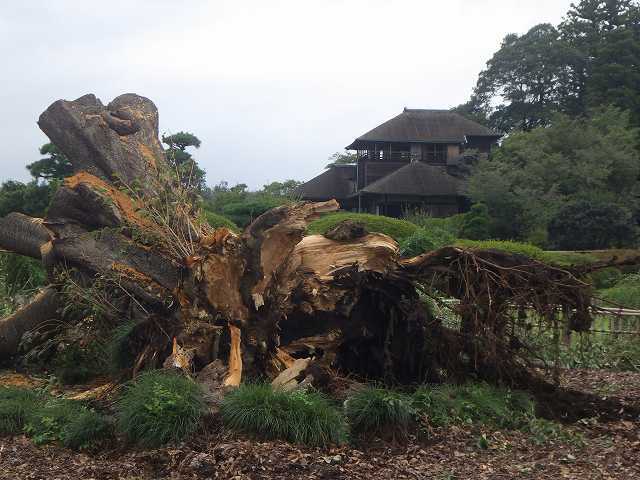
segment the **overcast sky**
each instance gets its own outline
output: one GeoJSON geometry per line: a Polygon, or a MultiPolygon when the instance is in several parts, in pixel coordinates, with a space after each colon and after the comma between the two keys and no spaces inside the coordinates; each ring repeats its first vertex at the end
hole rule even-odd
{"type": "Polygon", "coordinates": [[[404,108],[449,108],[467,100],[478,74],[508,32],[523,33],[538,22],[558,23],[569,8],[570,0],[385,0],[197,1],[131,0],[123,1],[59,0],[0,3],[0,107],[1,129],[0,181],[29,178],[25,165],[39,158],[38,147],[48,141],[35,124],[40,113],[57,98],[72,99],[94,92],[105,104],[121,93],[134,92],[151,98],[160,110],[160,132],[191,131],[203,141],[194,156],[207,172],[209,186],[224,180],[257,188],[268,182],[290,178],[306,180],[321,172],[329,156],[363,133],[399,113],[404,108]]]}

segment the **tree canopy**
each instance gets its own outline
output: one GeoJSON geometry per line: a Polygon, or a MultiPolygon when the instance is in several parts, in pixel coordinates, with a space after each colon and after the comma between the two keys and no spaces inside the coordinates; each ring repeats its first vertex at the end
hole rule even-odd
{"type": "Polygon", "coordinates": [[[202,142],[192,133],[182,131],[167,136],[163,135],[162,140],[168,147],[165,152],[168,161],[171,167],[175,169],[183,186],[194,189],[201,192],[206,188],[205,171],[200,168],[190,152],[186,150],[190,147],[199,148],[202,142]]]}
{"type": "Polygon", "coordinates": [[[48,181],[55,179],[63,179],[64,177],[72,175],[73,171],[72,165],[66,156],[52,143],[46,143],[39,150],[41,155],[48,155],[48,156],[30,164],[26,167],[36,180],[41,179],[48,181]]]}
{"type": "Polygon", "coordinates": [[[470,180],[470,191],[474,201],[485,203],[493,220],[492,235],[502,238],[528,239],[545,234],[549,222],[563,206],[570,202],[606,202],[619,205],[630,213],[638,210],[638,179],[640,175],[640,158],[636,148],[638,131],[630,125],[630,114],[614,107],[597,110],[592,116],[574,118],[557,113],[548,127],[534,129],[528,132],[515,132],[508,136],[490,159],[480,160],[470,180]]]}
{"type": "Polygon", "coordinates": [[[630,111],[634,125],[640,124],[640,4],[635,0],[583,0],[570,8],[561,25],[538,24],[522,35],[510,34],[505,37],[500,48],[487,63],[486,67],[479,75],[473,94],[468,102],[458,107],[458,111],[477,119],[485,118],[488,125],[502,132],[508,132],[515,129],[526,130],[549,124],[554,114],[559,112],[575,115],[584,115],[592,108],[604,105],[613,105],[630,111]]]}

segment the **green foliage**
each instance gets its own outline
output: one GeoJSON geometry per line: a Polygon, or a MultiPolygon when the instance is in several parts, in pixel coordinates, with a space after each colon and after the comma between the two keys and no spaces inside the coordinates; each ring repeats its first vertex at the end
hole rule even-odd
{"type": "Polygon", "coordinates": [[[510,34],[505,37],[500,48],[487,63],[486,69],[480,73],[472,100],[475,104],[472,110],[481,111],[488,115],[488,124],[499,131],[505,132],[515,129],[528,130],[548,123],[551,114],[561,108],[564,92],[560,86],[568,82],[567,67],[577,60],[576,53],[563,42],[557,29],[549,24],[540,24],[533,27],[524,35],[510,34]]]}
{"type": "Polygon", "coordinates": [[[598,290],[610,288],[614,286],[621,280],[623,276],[622,272],[618,269],[614,267],[607,267],[593,272],[589,275],[594,288],[598,290]]]}
{"type": "Polygon", "coordinates": [[[205,405],[202,392],[199,386],[191,380],[171,373],[155,370],[142,374],[129,384],[116,406],[118,430],[122,433],[131,441],[147,447],[159,446],[171,441],[180,441],[196,430],[205,411],[205,405]]]}
{"type": "Polygon", "coordinates": [[[82,348],[78,343],[72,343],[64,347],[61,351],[57,353],[53,360],[53,371],[60,382],[65,385],[73,385],[83,383],[97,376],[105,371],[105,354],[103,346],[94,341],[82,348]]]}
{"type": "Polygon", "coordinates": [[[200,140],[194,135],[188,132],[179,132],[172,135],[162,136],[162,140],[168,147],[165,153],[170,166],[175,170],[182,185],[186,188],[192,188],[199,191],[203,191],[206,187],[205,178],[206,172],[200,168],[195,160],[187,150],[188,147],[199,148],[201,144],[200,140]]]}
{"type": "Polygon", "coordinates": [[[597,295],[608,301],[620,306],[633,309],[640,309],[640,274],[631,274],[623,277],[613,286],[599,291],[597,295]]]}
{"type": "Polygon", "coordinates": [[[409,429],[415,420],[415,412],[410,396],[382,388],[367,387],[353,395],[345,401],[345,413],[352,432],[356,434],[371,434],[378,435],[389,434],[403,438],[407,436],[409,429]]]}
{"type": "Polygon", "coordinates": [[[215,228],[219,228],[224,227],[234,232],[238,232],[239,230],[238,226],[234,222],[220,214],[204,209],[203,212],[207,222],[211,227],[215,228]]]}
{"type": "Polygon", "coordinates": [[[545,251],[538,247],[527,243],[511,241],[497,240],[474,241],[464,239],[460,239],[455,242],[456,246],[473,250],[492,249],[506,252],[514,254],[520,254],[539,261],[560,266],[565,266],[585,264],[597,261],[597,259],[592,255],[573,252],[563,252],[545,251]]]}
{"type": "Polygon", "coordinates": [[[326,215],[310,223],[307,230],[311,234],[323,234],[334,227],[339,223],[345,220],[350,220],[363,223],[369,232],[376,232],[385,234],[393,238],[398,242],[402,242],[415,232],[419,227],[407,221],[378,215],[360,213],[338,212],[326,215]]]}
{"type": "Polygon", "coordinates": [[[51,399],[29,414],[24,427],[25,433],[33,438],[34,443],[39,444],[58,442],[67,447],[75,449],[85,449],[95,446],[110,434],[110,428],[108,423],[102,415],[88,408],[77,401],[61,399],[51,399]]]}
{"type": "Polygon", "coordinates": [[[579,201],[564,206],[551,218],[548,227],[549,241],[554,248],[565,250],[604,249],[615,247],[619,248],[632,247],[637,244],[638,230],[634,223],[631,212],[627,208],[611,203],[579,201]]]}
{"type": "Polygon", "coordinates": [[[352,153],[347,151],[343,152],[336,152],[327,159],[331,162],[324,167],[326,168],[330,168],[337,165],[353,164],[357,163],[358,157],[356,153],[352,153]]]}
{"type": "Polygon", "coordinates": [[[76,413],[64,427],[62,430],[60,439],[63,445],[72,449],[85,449],[93,447],[112,434],[112,426],[103,415],[93,410],[86,408],[81,408],[76,413]]]}
{"type": "Polygon", "coordinates": [[[341,413],[331,404],[327,398],[317,392],[300,390],[288,392],[273,388],[267,384],[243,385],[226,395],[221,405],[221,415],[224,423],[232,429],[270,439],[282,439],[301,444],[316,446],[326,446],[345,442],[347,438],[346,427],[341,413]]]}
{"type": "Polygon", "coordinates": [[[21,297],[27,297],[34,293],[36,289],[46,283],[46,275],[41,263],[34,259],[10,253],[0,253],[0,316],[8,315],[17,309],[20,303],[21,297]]]}
{"type": "Polygon", "coordinates": [[[420,228],[400,243],[400,253],[402,256],[409,257],[415,256],[425,252],[435,250],[444,246],[453,244],[456,238],[446,230],[435,227],[430,228],[420,228]]]}
{"type": "Polygon", "coordinates": [[[456,241],[456,245],[465,248],[473,250],[490,249],[502,251],[514,254],[524,255],[530,258],[538,260],[543,260],[545,256],[545,252],[540,248],[530,244],[512,241],[494,240],[475,241],[471,240],[461,239],[456,241]]]}
{"type": "Polygon", "coordinates": [[[465,214],[459,234],[461,238],[473,240],[486,240],[490,238],[491,219],[489,215],[487,206],[481,203],[473,205],[468,213],[465,214]]]}
{"type": "Polygon", "coordinates": [[[73,168],[71,163],[67,157],[52,143],[47,143],[40,148],[40,154],[49,156],[27,165],[27,169],[36,180],[41,179],[47,181],[56,180],[60,180],[73,174],[73,168]]]}
{"type": "MultiPolygon", "coordinates": [[[[557,357],[558,366],[562,368],[576,368],[605,369],[619,371],[640,371],[640,343],[635,335],[620,335],[592,333],[573,334],[570,343],[566,343],[559,338],[555,344],[552,331],[530,332],[522,332],[519,336],[523,342],[529,346],[531,350],[536,352],[539,359],[550,365],[554,365],[557,357]]],[[[609,318],[604,321],[596,319],[596,330],[609,330],[609,318]]]]}
{"type": "Polygon", "coordinates": [[[8,386],[0,386],[0,434],[17,434],[22,432],[26,419],[44,402],[44,395],[40,392],[31,389],[8,386]]]}
{"type": "Polygon", "coordinates": [[[115,328],[111,336],[107,342],[104,349],[105,350],[108,366],[113,373],[123,369],[131,367],[135,359],[135,357],[129,346],[129,338],[137,324],[134,320],[128,320],[115,328]]]}
{"type": "Polygon", "coordinates": [[[297,190],[304,182],[289,179],[282,182],[272,182],[264,186],[261,193],[272,196],[279,197],[285,197],[293,199],[297,196],[297,190]]]}
{"type": "Polygon", "coordinates": [[[0,217],[3,217],[12,212],[17,212],[36,217],[43,217],[45,214],[53,195],[57,189],[58,185],[57,181],[41,184],[34,181],[27,183],[9,180],[3,183],[0,187],[0,217]]]}
{"type": "Polygon", "coordinates": [[[572,432],[560,424],[541,418],[532,418],[523,430],[529,433],[533,442],[538,445],[542,445],[552,443],[565,443],[580,446],[584,445],[584,439],[581,434],[572,432]]]}
{"type": "Polygon", "coordinates": [[[487,205],[492,220],[491,237],[498,238],[524,239],[530,237],[532,233],[546,230],[549,223],[565,205],[575,202],[585,202],[593,204],[615,204],[635,212],[638,208],[637,194],[640,163],[636,147],[638,132],[629,126],[629,115],[613,108],[596,111],[591,117],[573,118],[561,115],[556,116],[550,126],[529,131],[512,133],[493,154],[492,158],[479,160],[470,179],[469,190],[473,200],[487,205]]]}
{"type": "Polygon", "coordinates": [[[498,130],[506,132],[515,129],[525,130],[549,124],[555,112],[564,112],[576,116],[583,115],[593,108],[605,105],[612,105],[630,110],[637,125],[640,111],[640,95],[637,88],[640,78],[639,58],[640,52],[640,4],[629,0],[582,0],[572,5],[562,23],[556,27],[549,24],[536,25],[523,35],[510,34],[505,37],[499,49],[487,63],[487,68],[480,73],[471,100],[456,109],[475,119],[487,119],[487,124],[498,130]]]}
{"type": "Polygon", "coordinates": [[[221,182],[208,192],[204,205],[204,210],[221,215],[232,221],[241,228],[245,227],[259,216],[271,209],[284,204],[292,202],[296,199],[296,190],[301,183],[294,180],[286,180],[282,182],[272,182],[259,191],[248,191],[247,184],[240,184],[230,187],[227,182],[221,182]]]}
{"type": "Polygon", "coordinates": [[[527,425],[534,416],[534,403],[530,396],[523,392],[490,386],[485,383],[469,383],[459,386],[447,385],[419,387],[413,395],[413,406],[431,425],[442,426],[457,423],[488,425],[500,428],[516,429],[527,425]]]}
{"type": "Polygon", "coordinates": [[[9,253],[0,253],[0,297],[12,298],[18,295],[28,295],[46,283],[46,274],[41,263],[36,260],[31,258],[9,253]]]}
{"type": "Polygon", "coordinates": [[[225,204],[221,209],[221,213],[232,221],[237,225],[245,227],[258,217],[267,211],[288,202],[288,199],[281,197],[276,197],[263,194],[251,195],[240,201],[225,204]]]}
{"type": "Polygon", "coordinates": [[[434,217],[428,214],[418,212],[416,213],[412,213],[404,217],[405,220],[427,230],[434,228],[442,229],[450,233],[454,237],[458,238],[463,224],[465,220],[466,214],[458,214],[447,217],[434,217]]]}

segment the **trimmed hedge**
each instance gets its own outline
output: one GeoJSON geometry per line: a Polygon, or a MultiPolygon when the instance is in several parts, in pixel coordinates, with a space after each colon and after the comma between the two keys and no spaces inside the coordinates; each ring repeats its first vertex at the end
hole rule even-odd
{"type": "Polygon", "coordinates": [[[240,230],[238,226],[234,222],[228,218],[220,214],[204,209],[203,210],[204,215],[207,222],[211,227],[216,228],[224,227],[234,232],[239,232],[240,230]]]}
{"type": "Polygon", "coordinates": [[[311,234],[324,234],[341,222],[346,220],[350,220],[363,223],[369,232],[383,233],[393,238],[399,243],[405,240],[420,227],[407,221],[379,215],[345,212],[338,212],[325,215],[309,224],[308,231],[311,234]]]}

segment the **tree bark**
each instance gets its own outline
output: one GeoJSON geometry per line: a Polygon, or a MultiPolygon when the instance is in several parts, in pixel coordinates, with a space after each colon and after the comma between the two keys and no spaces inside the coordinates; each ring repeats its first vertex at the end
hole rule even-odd
{"type": "Polygon", "coordinates": [[[20,309],[10,316],[0,320],[0,358],[4,359],[9,358],[17,354],[20,341],[24,333],[36,327],[46,321],[57,317],[57,310],[59,306],[58,299],[58,293],[53,287],[49,286],[38,293],[30,303],[20,309]]]}

